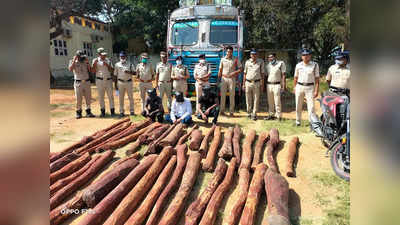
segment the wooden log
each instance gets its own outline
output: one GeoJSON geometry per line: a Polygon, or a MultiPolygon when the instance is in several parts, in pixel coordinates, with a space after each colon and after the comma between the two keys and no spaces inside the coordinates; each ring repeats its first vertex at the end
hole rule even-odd
{"type": "Polygon", "coordinates": [[[257,165],[262,162],[263,149],[264,145],[268,139],[269,135],[267,132],[262,132],[258,137],[255,147],[254,154],[251,166],[251,170],[254,172],[257,165]]]}
{"type": "Polygon", "coordinates": [[[55,161],[72,152],[80,147],[85,145],[90,142],[94,140],[93,135],[91,136],[86,136],[82,138],[79,142],[75,143],[72,145],[58,152],[54,153],[51,154],[50,159],[50,163],[55,162],[55,161]]]}
{"type": "Polygon", "coordinates": [[[189,149],[193,151],[198,151],[199,149],[204,136],[202,135],[202,131],[198,129],[194,129],[196,130],[193,130],[190,137],[191,137],[190,143],[189,145],[189,149]]]}
{"type": "Polygon", "coordinates": [[[231,157],[232,159],[233,152],[232,148],[232,144],[233,128],[231,127],[225,132],[224,137],[224,141],[222,146],[218,154],[219,157],[222,158],[227,159],[225,160],[230,160],[231,157]]]}
{"type": "Polygon", "coordinates": [[[296,175],[295,170],[294,166],[295,167],[294,163],[296,158],[298,155],[298,149],[297,147],[299,143],[299,138],[297,137],[293,137],[290,143],[289,143],[287,160],[286,175],[289,177],[295,177],[296,175]]]}
{"type": "Polygon", "coordinates": [[[82,167],[88,162],[90,161],[91,157],[88,152],[80,157],[76,159],[61,169],[54,172],[50,174],[50,184],[52,184],[56,182],[58,180],[66,177],[78,170],[82,167]]]}
{"type": "Polygon", "coordinates": [[[85,165],[77,171],[66,177],[57,181],[50,186],[50,197],[51,197],[59,190],[63,187],[65,186],[78,177],[86,171],[100,156],[95,156],[85,165]]]}
{"type": "Polygon", "coordinates": [[[159,156],[150,168],[142,178],[136,185],[124,198],[118,206],[106,221],[104,224],[111,225],[111,224],[118,225],[116,224],[123,225],[129,217],[143,198],[147,192],[152,186],[155,180],[173,153],[173,147],[165,147],[159,156]]]}
{"type": "Polygon", "coordinates": [[[169,124],[165,124],[160,127],[156,129],[151,133],[148,135],[147,136],[147,137],[144,143],[147,144],[149,144],[161,136],[170,126],[169,124]]]}
{"type": "Polygon", "coordinates": [[[161,136],[151,143],[149,145],[147,149],[144,154],[144,155],[153,154],[157,152],[159,143],[162,140],[178,125],[176,124],[172,124],[161,136]]]}
{"type": "Polygon", "coordinates": [[[252,145],[255,139],[256,135],[256,131],[252,129],[250,129],[247,134],[244,141],[243,146],[242,158],[241,161],[240,168],[243,168],[250,169],[251,164],[252,160],[252,156],[253,152],[252,149],[252,145]]]}
{"type": "Polygon", "coordinates": [[[136,167],[139,163],[139,161],[135,159],[131,159],[122,163],[115,167],[98,180],[93,183],[88,187],[84,191],[82,197],[87,206],[93,209],[98,202],[99,202],[128,175],[130,171],[136,167]]]}
{"type": "Polygon", "coordinates": [[[165,186],[167,182],[170,178],[170,176],[175,166],[177,159],[175,155],[171,157],[171,158],[166,166],[163,170],[150,191],[139,207],[129,218],[126,223],[126,224],[135,225],[142,225],[149,214],[150,213],[153,206],[162,190],[165,186]]]}
{"type": "Polygon", "coordinates": [[[191,152],[189,157],[185,171],[183,175],[181,184],[177,192],[174,197],[169,206],[162,217],[158,225],[166,225],[177,224],[180,216],[182,212],[188,197],[194,185],[199,171],[201,159],[200,153],[196,152],[191,152]]]}
{"type": "Polygon", "coordinates": [[[265,190],[267,194],[268,217],[265,218],[263,225],[290,225],[288,204],[289,198],[289,185],[286,179],[281,175],[277,173],[272,169],[268,169],[266,173],[264,178],[265,182],[265,190]]]}
{"type": "Polygon", "coordinates": [[[161,126],[152,130],[153,131],[148,130],[139,136],[136,140],[136,141],[129,145],[129,149],[126,151],[126,155],[130,155],[136,152],[140,149],[140,146],[147,143],[147,140],[150,135],[151,137],[154,132],[159,132],[163,130],[165,131],[167,129],[163,129],[169,126],[169,125],[166,124],[166,127],[165,125],[161,125],[161,126]],[[159,130],[159,128],[162,128],[162,130],[159,130]]]}
{"type": "Polygon", "coordinates": [[[163,208],[164,208],[167,201],[169,197],[177,187],[184,171],[186,164],[187,160],[186,153],[187,147],[186,143],[181,145],[176,146],[177,158],[177,165],[171,178],[168,184],[160,195],[155,204],[146,223],[146,225],[156,225],[163,208]]]}
{"type": "Polygon", "coordinates": [[[184,126],[184,124],[180,123],[162,140],[159,143],[160,146],[165,147],[170,146],[174,146],[178,141],[183,130],[184,126]]]}
{"type": "Polygon", "coordinates": [[[50,173],[52,173],[60,169],[66,165],[79,157],[81,155],[71,152],[73,153],[70,153],[57,160],[50,164],[50,173]]]}
{"type": "Polygon", "coordinates": [[[270,134],[270,138],[267,144],[266,151],[266,156],[268,163],[269,168],[280,174],[278,165],[276,161],[276,148],[279,143],[279,133],[277,129],[273,128],[270,131],[269,136],[270,134]]]}
{"type": "Polygon", "coordinates": [[[226,165],[225,161],[221,158],[219,158],[216,168],[214,172],[212,180],[209,182],[206,188],[194,202],[190,205],[185,214],[185,225],[197,225],[201,218],[207,205],[213,194],[224,177],[228,166],[226,165]]]}
{"type": "Polygon", "coordinates": [[[126,161],[133,159],[140,160],[141,156],[139,152],[137,152],[127,157],[119,159],[119,160],[112,164],[111,168],[114,168],[122,163],[124,163],[126,161]]]}
{"type": "Polygon", "coordinates": [[[237,225],[239,221],[242,214],[243,209],[246,202],[250,180],[250,173],[248,169],[244,168],[239,168],[239,179],[238,190],[239,188],[238,198],[235,203],[234,203],[230,212],[231,213],[227,215],[227,225],[237,225]]]}
{"type": "Polygon", "coordinates": [[[204,158],[207,156],[208,149],[208,145],[210,141],[210,140],[213,136],[215,129],[216,126],[214,124],[209,131],[207,133],[203,139],[200,146],[199,152],[201,153],[203,159],[204,158]]]}
{"type": "Polygon", "coordinates": [[[159,156],[152,154],[154,155],[149,155],[144,158],[137,167],[135,167],[121,183],[115,188],[94,207],[93,210],[94,213],[88,214],[81,220],[77,223],[80,225],[95,225],[102,224],[118,205],[124,197],[135,185],[151,166],[157,158],[159,156]]]}
{"type": "Polygon", "coordinates": [[[65,203],[52,210],[50,213],[50,224],[52,225],[56,225],[60,224],[66,220],[72,215],[73,215],[75,210],[81,210],[85,205],[84,201],[82,199],[82,195],[83,194],[79,193],[76,195],[71,199],[65,203]]]}
{"type": "Polygon", "coordinates": [[[255,222],[255,217],[258,203],[259,203],[260,196],[263,192],[264,178],[265,173],[268,167],[263,163],[261,163],[257,165],[257,166],[250,184],[249,190],[247,195],[247,199],[241,216],[240,219],[239,225],[253,225],[255,222]]]}
{"type": "Polygon", "coordinates": [[[217,215],[221,204],[224,197],[229,190],[232,183],[235,170],[236,166],[236,159],[237,158],[233,157],[230,162],[225,176],[224,179],[212,196],[208,204],[200,222],[199,225],[214,225],[216,220],[217,215]]]}
{"type": "Polygon", "coordinates": [[[111,151],[107,151],[97,160],[89,167],[90,168],[70,183],[61,189],[51,197],[50,202],[50,209],[54,209],[57,206],[67,197],[72,193],[89,181],[89,180],[95,176],[98,171],[108,163],[110,162],[115,154],[115,152],[111,151]]]}
{"type": "Polygon", "coordinates": [[[237,164],[240,165],[241,161],[240,144],[241,137],[242,135],[242,131],[239,125],[235,125],[233,137],[232,143],[233,147],[233,150],[234,156],[237,160],[237,164]]]}
{"type": "Polygon", "coordinates": [[[176,143],[177,147],[179,145],[185,144],[188,139],[191,135],[194,130],[197,129],[198,129],[199,126],[196,123],[189,132],[181,137],[178,141],[177,145],[176,143]]]}
{"type": "Polygon", "coordinates": [[[210,147],[205,160],[204,160],[202,164],[202,168],[203,170],[208,172],[212,172],[214,168],[214,162],[221,139],[221,130],[219,126],[216,126],[213,139],[210,145],[210,147]]]}

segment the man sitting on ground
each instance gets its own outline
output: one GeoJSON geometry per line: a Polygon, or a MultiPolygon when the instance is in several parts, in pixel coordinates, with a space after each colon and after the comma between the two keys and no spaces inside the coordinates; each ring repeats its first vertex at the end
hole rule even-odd
{"type": "Polygon", "coordinates": [[[192,108],[190,100],[188,98],[184,98],[184,96],[183,92],[176,92],[175,97],[175,98],[172,103],[170,115],[166,115],[165,120],[170,123],[183,123],[188,125],[192,124],[192,116],[191,118],[192,112],[192,108]]]}
{"type": "Polygon", "coordinates": [[[149,118],[155,123],[156,119],[162,124],[163,120],[164,111],[161,98],[157,96],[157,92],[155,88],[154,88],[147,91],[148,96],[147,97],[145,101],[145,108],[142,115],[149,118]]]}
{"type": "Polygon", "coordinates": [[[197,111],[200,113],[196,116],[200,119],[204,119],[205,123],[208,123],[208,118],[210,117],[214,117],[212,123],[216,125],[218,118],[220,110],[218,97],[212,89],[210,85],[205,85],[203,88],[203,92],[201,96],[200,95],[199,103],[197,111]]]}

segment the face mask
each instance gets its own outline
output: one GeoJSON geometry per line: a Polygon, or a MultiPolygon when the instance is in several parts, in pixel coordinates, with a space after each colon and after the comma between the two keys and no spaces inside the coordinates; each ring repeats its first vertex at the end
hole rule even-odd
{"type": "Polygon", "coordinates": [[[124,63],[126,62],[126,59],[120,59],[121,62],[124,63]]]}
{"type": "Polygon", "coordinates": [[[271,64],[274,65],[276,64],[276,60],[275,59],[271,61],[271,64]]]}
{"type": "Polygon", "coordinates": [[[142,61],[142,63],[147,63],[148,62],[147,58],[143,58],[142,61]]]}
{"type": "Polygon", "coordinates": [[[178,65],[182,65],[182,61],[181,60],[177,60],[176,63],[178,65]]]}
{"type": "Polygon", "coordinates": [[[344,63],[344,61],[340,60],[335,60],[335,63],[340,66],[341,65],[345,64],[344,63]]]}
{"type": "Polygon", "coordinates": [[[206,62],[204,59],[200,59],[202,60],[199,60],[199,63],[204,65],[206,62]]]}

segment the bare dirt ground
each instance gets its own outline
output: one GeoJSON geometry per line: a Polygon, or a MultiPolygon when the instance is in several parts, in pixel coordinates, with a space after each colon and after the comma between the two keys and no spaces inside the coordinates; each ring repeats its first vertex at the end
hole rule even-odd
{"type": "MultiPolygon", "coordinates": [[[[343,195],[343,185],[349,185],[337,179],[331,168],[329,158],[325,157],[326,148],[321,143],[320,139],[310,132],[306,122],[300,127],[294,127],[294,121],[295,115],[293,111],[283,109],[283,116],[285,120],[281,122],[260,120],[254,121],[247,118],[244,111],[237,112],[233,118],[221,116],[219,121],[224,130],[239,123],[245,135],[249,129],[256,129],[257,135],[274,127],[279,129],[282,142],[280,146],[281,150],[277,157],[281,172],[285,173],[288,142],[295,136],[299,137],[301,144],[299,148],[299,155],[296,172],[297,178],[287,178],[291,190],[289,202],[290,214],[292,224],[334,224],[328,221],[330,217],[329,211],[339,207],[339,197],[343,195]]],[[[51,117],[50,122],[50,148],[52,152],[57,152],[81,139],[84,135],[89,135],[100,129],[107,127],[118,120],[117,118],[83,118],[79,120],[75,120],[75,102],[73,90],[50,90],[51,117]]],[[[237,173],[232,188],[226,196],[220,209],[216,225],[224,224],[229,214],[232,204],[237,199],[237,173]]],[[[186,206],[200,194],[212,177],[212,173],[201,172],[192,191],[186,206]]],[[[263,219],[268,215],[266,208],[266,197],[263,193],[257,212],[257,225],[261,224],[263,219]]],[[[99,115],[99,106],[96,88],[92,85],[92,111],[95,115],[99,115]]],[[[141,101],[137,89],[134,93],[135,107],[135,113],[139,115],[141,111],[141,101]]],[[[74,223],[85,215],[71,217],[65,224],[74,223]]],[[[126,148],[117,149],[116,157],[124,157],[126,148]]],[[[116,112],[119,112],[119,106],[118,97],[114,95],[116,112]]],[[[201,129],[205,132],[210,126],[200,122],[201,129]]],[[[132,121],[144,119],[141,116],[132,116],[132,121]]],[[[129,112],[127,96],[125,102],[125,112],[129,112]]],[[[303,111],[303,118],[306,118],[307,111],[303,111]]],[[[260,116],[266,116],[266,112],[260,112],[260,116]]],[[[107,111],[109,114],[108,100],[106,100],[107,111]]],[[[266,158],[262,159],[266,164],[266,158]]],[[[182,219],[180,224],[184,224],[182,219]]],[[[198,122],[197,118],[193,119],[198,122]]]]}

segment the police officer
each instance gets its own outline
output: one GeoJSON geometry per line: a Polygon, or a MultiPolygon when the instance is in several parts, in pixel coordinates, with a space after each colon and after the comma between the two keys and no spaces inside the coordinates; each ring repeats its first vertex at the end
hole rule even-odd
{"type": "Polygon", "coordinates": [[[152,65],[148,62],[148,58],[149,58],[147,53],[142,53],[141,56],[141,62],[137,65],[136,72],[137,75],[139,79],[139,87],[140,95],[142,102],[142,111],[144,111],[145,107],[145,102],[146,92],[149,90],[153,89],[152,81],[154,80],[154,71],[152,65]]]}
{"type": "Polygon", "coordinates": [[[203,87],[203,91],[202,95],[199,100],[199,107],[198,111],[201,112],[197,115],[198,119],[203,119],[207,124],[208,122],[209,117],[213,117],[213,119],[212,123],[216,125],[218,118],[220,110],[219,105],[218,95],[214,92],[213,93],[212,89],[210,85],[206,85],[204,86],[203,87]]]}
{"type": "Polygon", "coordinates": [[[335,64],[330,67],[327,74],[326,79],[330,87],[337,88],[346,89],[350,89],[350,67],[348,63],[347,55],[342,52],[335,57],[335,64]]]}
{"type": "Polygon", "coordinates": [[[268,57],[269,62],[266,67],[267,85],[268,106],[269,110],[269,115],[266,119],[268,120],[278,118],[279,121],[281,118],[281,90],[286,90],[286,84],[285,80],[286,76],[286,66],[284,62],[276,60],[276,53],[272,53],[268,57]]]}
{"type": "Polygon", "coordinates": [[[96,84],[99,98],[101,113],[100,117],[105,117],[105,104],[104,97],[106,92],[109,100],[111,116],[115,116],[114,100],[113,91],[113,83],[111,75],[112,69],[113,71],[113,66],[111,62],[107,56],[107,52],[102,48],[98,48],[97,50],[99,57],[93,59],[92,68],[92,72],[96,74],[96,84]]]}
{"type": "Polygon", "coordinates": [[[244,76],[242,88],[245,90],[246,96],[246,101],[248,117],[254,120],[257,120],[257,114],[259,106],[260,93],[260,89],[263,89],[264,85],[265,68],[263,60],[257,57],[257,51],[253,48],[250,53],[250,59],[246,61],[244,71],[244,76]]]}
{"type": "Polygon", "coordinates": [[[145,103],[145,109],[142,114],[144,116],[150,118],[154,122],[156,122],[156,118],[161,124],[163,121],[164,111],[162,103],[162,99],[158,96],[157,97],[157,92],[155,88],[153,89],[147,90],[147,97],[145,103]]]}
{"type": "Polygon", "coordinates": [[[241,70],[242,65],[238,59],[233,57],[233,47],[228,45],[227,49],[227,53],[225,57],[221,59],[218,76],[221,80],[221,114],[224,114],[225,110],[226,94],[229,89],[230,108],[229,111],[229,115],[232,116],[234,111],[235,103],[235,95],[236,79],[241,70]]]}
{"type": "Polygon", "coordinates": [[[69,63],[69,70],[73,72],[74,76],[74,88],[76,99],[76,119],[82,118],[82,100],[84,96],[86,105],[86,111],[87,117],[95,117],[91,112],[90,106],[91,104],[91,89],[89,76],[89,72],[91,68],[88,60],[86,55],[79,49],[73,59],[69,63]]]}
{"type": "Polygon", "coordinates": [[[296,103],[296,126],[300,126],[301,117],[302,109],[304,98],[306,98],[307,104],[308,113],[309,119],[312,114],[315,114],[314,103],[314,98],[318,97],[319,87],[319,65],[315,62],[311,61],[311,51],[307,49],[303,49],[301,53],[302,62],[298,63],[295,68],[294,81],[294,88],[296,103]]]}
{"type": "Polygon", "coordinates": [[[125,92],[127,92],[128,97],[129,101],[130,111],[130,115],[134,115],[134,105],[133,92],[132,79],[132,75],[134,75],[133,71],[135,71],[134,65],[130,63],[127,62],[127,58],[125,52],[121,52],[119,56],[120,56],[120,61],[117,63],[115,65],[114,75],[117,76],[119,93],[120,117],[124,117],[124,104],[125,92]]]}
{"type": "Polygon", "coordinates": [[[158,87],[160,94],[161,99],[163,99],[164,95],[164,93],[167,97],[168,101],[167,106],[170,111],[170,109],[172,101],[172,87],[171,78],[172,66],[171,64],[167,62],[167,53],[163,51],[162,50],[160,54],[161,62],[157,64],[156,71],[156,83],[158,87]]]}
{"type": "Polygon", "coordinates": [[[192,124],[192,109],[190,101],[190,99],[184,97],[184,94],[181,92],[176,92],[175,97],[175,98],[172,103],[171,110],[170,114],[169,114],[165,116],[165,120],[170,123],[182,123],[188,125],[192,124]]]}
{"type": "Polygon", "coordinates": [[[183,60],[182,56],[178,56],[176,59],[176,66],[173,67],[171,77],[173,81],[173,91],[176,92],[181,92],[185,94],[187,91],[187,80],[189,77],[189,73],[187,67],[183,65],[183,60]]]}
{"type": "Polygon", "coordinates": [[[205,58],[205,54],[201,54],[200,56],[199,54],[199,63],[195,65],[194,72],[194,77],[196,81],[195,85],[196,89],[196,114],[200,113],[199,112],[198,109],[199,99],[202,94],[202,90],[204,85],[209,85],[209,79],[211,75],[211,69],[210,71],[209,66],[206,62],[205,58]]]}

